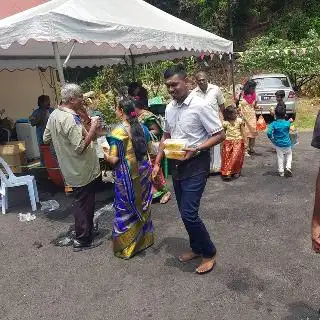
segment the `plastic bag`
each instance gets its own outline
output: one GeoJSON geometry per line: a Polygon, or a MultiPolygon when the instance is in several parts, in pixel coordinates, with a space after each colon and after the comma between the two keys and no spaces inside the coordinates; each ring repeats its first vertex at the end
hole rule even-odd
{"type": "Polygon", "coordinates": [[[257,122],[257,126],[256,127],[257,131],[261,132],[266,130],[267,126],[267,125],[264,119],[263,115],[260,115],[257,122]]]}
{"type": "Polygon", "coordinates": [[[109,152],[107,151],[111,148],[110,147],[106,139],[106,137],[102,136],[104,137],[101,137],[97,138],[97,140],[95,144],[96,152],[99,159],[103,159],[104,157],[104,152],[109,152]]]}
{"type": "Polygon", "coordinates": [[[299,144],[298,139],[298,132],[295,127],[294,124],[291,124],[290,131],[290,139],[292,144],[292,148],[293,147],[299,144]]]}
{"type": "Polygon", "coordinates": [[[114,178],[114,174],[113,171],[107,170],[103,170],[102,173],[102,182],[105,183],[113,183],[115,182],[114,178]]]}
{"type": "Polygon", "coordinates": [[[151,150],[149,150],[151,155],[155,155],[155,156],[157,155],[159,150],[160,142],[157,141],[157,137],[152,133],[150,131],[151,142],[150,147],[151,145],[151,150]]]}
{"type": "Polygon", "coordinates": [[[19,213],[19,221],[22,222],[28,222],[32,221],[36,219],[36,216],[33,214],[29,213],[23,214],[24,213],[19,213]]]}
{"type": "Polygon", "coordinates": [[[292,131],[290,131],[290,139],[292,144],[292,148],[293,147],[299,144],[298,137],[298,131],[296,130],[292,131]]]}
{"type": "Polygon", "coordinates": [[[41,206],[41,211],[47,211],[51,212],[57,210],[60,206],[60,204],[55,200],[47,200],[49,201],[40,202],[41,206]]]}
{"type": "Polygon", "coordinates": [[[158,154],[160,143],[158,142],[151,142],[151,147],[150,154],[156,156],[158,154]]]}

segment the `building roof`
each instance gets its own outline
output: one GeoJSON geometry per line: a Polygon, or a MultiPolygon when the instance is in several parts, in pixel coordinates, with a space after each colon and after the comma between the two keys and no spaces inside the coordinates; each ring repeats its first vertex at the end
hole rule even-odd
{"type": "Polygon", "coordinates": [[[52,0],[4,19],[0,20],[0,70],[5,69],[9,70],[56,66],[56,61],[53,54],[53,42],[56,56],[60,55],[63,60],[68,60],[68,67],[90,67],[122,63],[136,64],[162,60],[173,60],[177,58],[214,54],[233,53],[233,42],[206,31],[167,13],[141,0],[52,0]]]}
{"type": "Polygon", "coordinates": [[[45,0],[3,0],[5,1],[0,1],[0,19],[2,19],[15,14],[26,10],[44,3],[47,1],[45,0]]]}

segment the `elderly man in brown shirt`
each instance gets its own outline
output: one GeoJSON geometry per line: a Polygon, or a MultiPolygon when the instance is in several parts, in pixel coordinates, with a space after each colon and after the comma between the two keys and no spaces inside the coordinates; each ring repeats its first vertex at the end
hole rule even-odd
{"type": "Polygon", "coordinates": [[[98,119],[92,119],[89,131],[84,128],[77,111],[83,107],[83,94],[80,87],[75,84],[67,84],[61,88],[62,105],[57,108],[50,116],[44,134],[44,143],[48,143],[52,142],[56,153],[60,168],[66,183],[74,189],[75,200],[74,207],[75,229],[76,237],[73,242],[74,251],[77,252],[95,247],[102,243],[93,243],[93,221],[95,206],[95,186],[100,175],[100,168],[99,163],[93,143],[98,128],[100,124],[98,119]]]}

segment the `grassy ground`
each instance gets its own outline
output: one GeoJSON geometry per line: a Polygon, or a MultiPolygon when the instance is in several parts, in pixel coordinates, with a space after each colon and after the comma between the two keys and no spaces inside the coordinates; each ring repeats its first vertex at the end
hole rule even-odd
{"type": "Polygon", "coordinates": [[[299,130],[306,130],[313,129],[314,127],[316,116],[318,112],[320,109],[320,99],[299,98],[297,109],[296,127],[299,130]]]}

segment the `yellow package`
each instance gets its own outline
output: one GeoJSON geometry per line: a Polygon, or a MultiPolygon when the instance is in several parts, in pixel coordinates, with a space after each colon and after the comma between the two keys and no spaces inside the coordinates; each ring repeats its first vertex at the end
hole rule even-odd
{"type": "Polygon", "coordinates": [[[186,140],[182,139],[168,139],[164,141],[165,149],[165,150],[170,151],[182,151],[186,146],[186,140]]]}
{"type": "Polygon", "coordinates": [[[164,151],[166,156],[166,158],[176,160],[184,160],[185,156],[186,156],[186,152],[184,151],[179,151],[169,150],[165,149],[164,151]]]}

